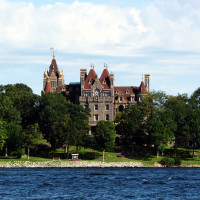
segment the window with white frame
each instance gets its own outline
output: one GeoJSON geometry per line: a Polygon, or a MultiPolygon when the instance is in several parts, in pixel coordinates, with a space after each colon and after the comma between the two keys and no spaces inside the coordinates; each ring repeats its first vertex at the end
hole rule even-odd
{"type": "Polygon", "coordinates": [[[94,121],[98,121],[98,115],[94,115],[94,121]]]}
{"type": "Polygon", "coordinates": [[[97,104],[95,105],[94,106],[94,110],[98,110],[98,104],[97,104]]]}

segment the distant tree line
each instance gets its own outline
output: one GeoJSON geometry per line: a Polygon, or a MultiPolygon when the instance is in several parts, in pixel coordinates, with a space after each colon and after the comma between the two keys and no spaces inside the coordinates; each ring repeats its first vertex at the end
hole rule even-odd
{"type": "Polygon", "coordinates": [[[174,150],[176,156],[178,147],[189,147],[193,149],[194,156],[194,150],[200,146],[200,89],[197,90],[189,97],[185,94],[174,96],[167,95],[165,92],[157,91],[143,97],[143,101],[140,104],[132,106],[129,105],[122,113],[118,113],[114,122],[108,121],[100,121],[97,125],[92,137],[87,136],[90,129],[89,124],[90,110],[81,106],[68,102],[64,96],[58,93],[50,93],[39,96],[33,93],[30,87],[23,84],[17,84],[13,85],[10,84],[6,85],[0,85],[0,147],[1,151],[5,156],[12,155],[16,155],[20,156],[25,153],[29,156],[31,149],[42,144],[48,146],[52,153],[59,148],[64,148],[69,158],[69,148],[71,145],[75,146],[77,151],[82,147],[91,147],[100,150],[112,151],[116,147],[115,140],[116,134],[119,139],[118,146],[127,152],[133,153],[146,147],[153,147],[157,153],[158,157],[170,143],[174,150]]]}
{"type": "Polygon", "coordinates": [[[176,96],[167,95],[165,92],[157,91],[159,92],[153,92],[149,95],[143,98],[143,102],[135,106],[128,106],[123,113],[118,113],[115,120],[117,133],[121,136],[121,144],[125,150],[133,152],[139,148],[141,150],[142,147],[147,146],[154,147],[157,151],[157,157],[170,143],[174,148],[174,155],[176,156],[178,147],[182,147],[191,148],[193,151],[193,157],[194,155],[194,150],[200,146],[200,89],[198,89],[189,97],[185,94],[179,94],[176,96]]]}

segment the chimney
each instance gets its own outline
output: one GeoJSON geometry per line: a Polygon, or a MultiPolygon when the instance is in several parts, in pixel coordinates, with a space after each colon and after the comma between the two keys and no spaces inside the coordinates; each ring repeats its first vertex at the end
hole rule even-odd
{"type": "Polygon", "coordinates": [[[148,93],[150,89],[150,75],[149,74],[145,74],[145,86],[148,93]]]}

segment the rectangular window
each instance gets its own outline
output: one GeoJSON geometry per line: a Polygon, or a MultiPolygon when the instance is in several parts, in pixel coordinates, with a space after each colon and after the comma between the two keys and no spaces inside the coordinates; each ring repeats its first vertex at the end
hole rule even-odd
{"type": "Polygon", "coordinates": [[[109,120],[109,115],[106,115],[106,120],[109,120]]]}
{"type": "Polygon", "coordinates": [[[85,91],[84,96],[87,97],[92,96],[90,95],[91,93],[90,92],[86,92],[85,91]]]}
{"type": "Polygon", "coordinates": [[[98,121],[98,115],[94,115],[94,120],[97,121],[98,121]]]}
{"type": "Polygon", "coordinates": [[[94,105],[94,110],[98,110],[98,105],[94,105]]]}
{"type": "Polygon", "coordinates": [[[120,101],[122,101],[122,97],[120,97],[120,101]]]}
{"type": "Polygon", "coordinates": [[[109,108],[109,105],[106,105],[106,109],[108,112],[109,108]]]}
{"type": "Polygon", "coordinates": [[[105,92],[104,95],[106,97],[110,97],[111,96],[111,92],[105,92]]]}

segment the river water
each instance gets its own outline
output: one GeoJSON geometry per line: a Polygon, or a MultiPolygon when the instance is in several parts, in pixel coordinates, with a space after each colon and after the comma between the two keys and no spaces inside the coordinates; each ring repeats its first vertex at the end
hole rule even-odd
{"type": "Polygon", "coordinates": [[[36,168],[28,169],[24,168],[6,169],[0,169],[0,199],[45,199],[58,199],[81,200],[87,199],[91,200],[95,199],[102,200],[144,199],[149,200],[151,199],[156,200],[200,200],[200,168],[36,168]]]}

